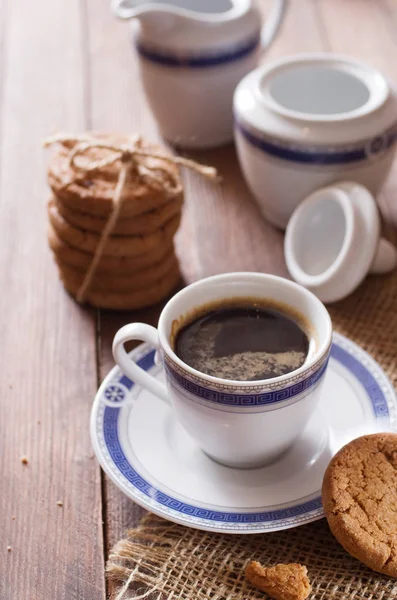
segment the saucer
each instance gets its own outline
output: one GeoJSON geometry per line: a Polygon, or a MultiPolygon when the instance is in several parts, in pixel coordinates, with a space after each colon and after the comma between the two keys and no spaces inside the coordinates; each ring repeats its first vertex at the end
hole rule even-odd
{"type": "MultiPolygon", "coordinates": [[[[275,531],[309,523],[324,517],[321,500],[322,477],[331,457],[346,443],[358,436],[379,431],[395,430],[397,426],[397,399],[390,382],[378,364],[363,350],[347,338],[335,333],[331,356],[320,402],[306,428],[291,449],[270,466],[247,470],[224,467],[205,455],[178,422],[167,404],[123,375],[118,367],[113,368],[98,390],[91,413],[91,436],[94,450],[103,469],[113,482],[131,499],[148,510],[164,518],[190,527],[217,532],[245,534],[275,531]]],[[[162,367],[155,362],[155,351],[143,343],[129,354],[142,368],[163,380],[162,367]]]]}

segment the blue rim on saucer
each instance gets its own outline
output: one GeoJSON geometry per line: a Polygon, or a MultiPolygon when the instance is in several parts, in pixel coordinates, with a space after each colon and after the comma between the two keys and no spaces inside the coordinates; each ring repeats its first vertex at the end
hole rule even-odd
{"type": "MultiPolygon", "coordinates": [[[[308,496],[286,503],[261,509],[223,510],[197,503],[190,499],[174,493],[170,487],[156,486],[156,479],[148,480],[148,473],[140,472],[139,463],[126,456],[120,436],[121,421],[124,409],[135,401],[133,396],[141,389],[115,367],[105,379],[98,391],[91,414],[91,436],[94,449],[101,466],[114,483],[129,497],[148,510],[168,519],[191,527],[213,531],[232,533],[258,533],[285,529],[318,520],[324,516],[322,506],[320,489],[315,490],[308,496]]],[[[378,364],[363,350],[343,336],[335,334],[330,359],[346,370],[346,375],[362,392],[366,408],[371,414],[371,422],[376,422],[377,430],[396,429],[396,396],[388,379],[378,364]]],[[[131,355],[146,372],[155,368],[155,351],[144,344],[133,350],[131,355]]]]}

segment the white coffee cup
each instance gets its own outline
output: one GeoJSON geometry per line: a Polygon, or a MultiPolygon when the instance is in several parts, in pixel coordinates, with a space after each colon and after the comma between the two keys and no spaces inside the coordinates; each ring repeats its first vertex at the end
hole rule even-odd
{"type": "Polygon", "coordinates": [[[296,283],[271,275],[247,272],[226,274],[207,278],[188,286],[171,298],[160,315],[158,329],[143,323],[128,324],[118,331],[113,342],[114,359],[125,374],[169,404],[176,417],[205,453],[215,460],[227,466],[246,468],[258,466],[273,460],[289,448],[305,427],[318,401],[327,366],[332,340],[332,323],[326,308],[316,296],[296,283]],[[307,358],[301,367],[285,375],[261,381],[240,381],[226,380],[201,373],[183,362],[173,351],[172,342],[175,331],[188,315],[206,304],[240,297],[262,299],[286,305],[301,315],[307,325],[310,340],[307,358]],[[163,362],[166,384],[161,383],[131,360],[123,346],[129,340],[144,340],[158,350],[163,362]]]}

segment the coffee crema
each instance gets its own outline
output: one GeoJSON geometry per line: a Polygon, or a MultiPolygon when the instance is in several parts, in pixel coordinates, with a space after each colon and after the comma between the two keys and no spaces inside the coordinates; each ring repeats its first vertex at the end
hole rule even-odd
{"type": "Polygon", "coordinates": [[[237,299],[233,301],[224,301],[198,309],[179,326],[174,336],[174,351],[181,360],[193,368],[205,374],[224,379],[243,381],[265,380],[287,374],[299,368],[304,363],[309,351],[309,338],[303,322],[293,310],[269,301],[248,299],[237,299]]]}

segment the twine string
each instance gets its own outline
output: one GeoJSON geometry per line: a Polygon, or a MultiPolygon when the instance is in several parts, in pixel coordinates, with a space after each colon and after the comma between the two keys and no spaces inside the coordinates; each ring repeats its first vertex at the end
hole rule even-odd
{"type": "Polygon", "coordinates": [[[72,145],[68,158],[69,167],[73,174],[61,187],[62,191],[71,185],[83,181],[88,175],[102,170],[120,161],[121,165],[112,199],[112,208],[100,237],[91,262],[76,296],[77,302],[84,302],[107,243],[117,223],[123,203],[126,197],[124,193],[128,179],[133,176],[169,197],[175,196],[183,191],[179,176],[172,167],[179,166],[187,168],[213,181],[218,179],[217,170],[213,167],[202,165],[192,160],[181,157],[154,152],[143,148],[141,138],[137,136],[132,137],[128,144],[117,144],[104,141],[89,135],[77,136],[59,134],[48,138],[44,142],[45,148],[54,144],[68,144],[72,145]],[[104,158],[83,163],[77,159],[85,155],[91,149],[101,149],[109,151],[109,155],[104,158]],[[147,158],[160,160],[164,163],[151,165],[147,163],[147,158]]]}

